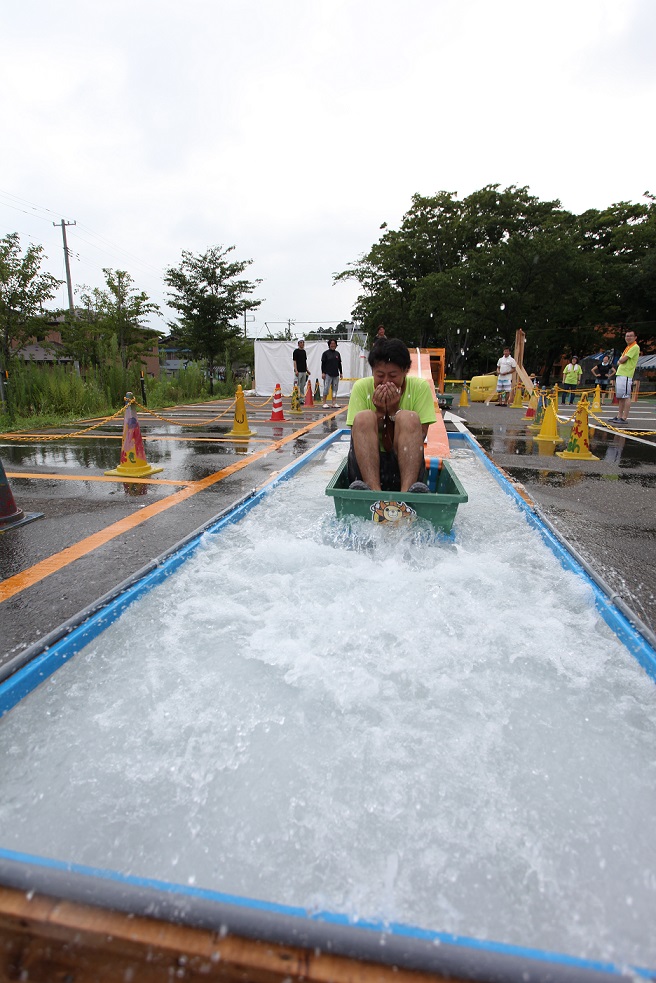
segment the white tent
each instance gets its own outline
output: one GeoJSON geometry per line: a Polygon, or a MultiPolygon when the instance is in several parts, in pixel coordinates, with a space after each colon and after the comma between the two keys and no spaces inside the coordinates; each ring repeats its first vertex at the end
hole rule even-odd
{"type": "MultiPolygon", "coordinates": [[[[298,346],[296,341],[264,340],[256,340],[254,344],[255,358],[255,384],[257,396],[268,396],[273,394],[276,384],[280,384],[283,395],[291,395],[294,383],[293,352],[298,346]]],[[[355,343],[338,340],[338,350],[341,355],[344,379],[340,382],[338,396],[350,395],[353,381],[370,374],[370,369],[365,350],[355,343]]],[[[321,356],[327,348],[327,340],[305,342],[305,347],[308,357],[308,369],[312,384],[313,392],[318,377],[321,384],[321,356]]]]}

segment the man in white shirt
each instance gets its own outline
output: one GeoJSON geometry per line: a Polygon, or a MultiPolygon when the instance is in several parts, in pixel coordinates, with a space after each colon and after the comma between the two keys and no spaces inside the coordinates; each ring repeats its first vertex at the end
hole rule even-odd
{"type": "Polygon", "coordinates": [[[512,385],[513,371],[517,368],[517,364],[515,360],[510,354],[510,349],[507,345],[504,349],[502,357],[498,359],[496,371],[497,378],[497,391],[498,397],[497,406],[502,406],[507,407],[512,385]]]}

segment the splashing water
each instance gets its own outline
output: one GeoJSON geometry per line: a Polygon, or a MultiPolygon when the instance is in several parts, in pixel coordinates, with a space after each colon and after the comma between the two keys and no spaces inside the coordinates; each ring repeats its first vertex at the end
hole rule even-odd
{"type": "Polygon", "coordinates": [[[651,821],[656,811],[656,688],[596,613],[587,583],[564,570],[469,450],[456,450],[453,463],[471,498],[456,516],[455,541],[434,540],[424,528],[390,529],[369,523],[340,524],[323,490],[345,450],[334,446],[235,525],[205,537],[196,555],[10,713],[0,727],[3,799],[0,805],[0,845],[13,849],[288,904],[401,921],[432,929],[603,959],[655,965],[656,855],[651,821]]]}

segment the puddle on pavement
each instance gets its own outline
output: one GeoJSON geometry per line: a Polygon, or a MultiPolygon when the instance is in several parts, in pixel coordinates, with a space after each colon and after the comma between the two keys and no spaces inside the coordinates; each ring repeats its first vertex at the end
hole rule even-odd
{"type": "MultiPolygon", "coordinates": [[[[62,471],[69,470],[73,472],[88,471],[96,475],[117,467],[120,460],[121,440],[100,440],[84,440],[78,443],[12,444],[3,445],[0,453],[6,470],[17,468],[24,470],[62,471]]],[[[255,446],[249,448],[249,443],[221,443],[190,441],[165,441],[145,440],[146,461],[150,464],[163,467],[162,478],[184,481],[197,480],[215,472],[219,468],[225,466],[227,459],[216,462],[216,458],[234,458],[253,453],[255,446]]]]}
{"type": "Polygon", "coordinates": [[[635,484],[645,488],[656,487],[656,474],[596,473],[571,470],[572,471],[555,471],[548,469],[543,470],[532,468],[513,467],[504,468],[514,478],[526,485],[537,484],[548,485],[554,487],[568,487],[584,482],[619,482],[635,484]]]}
{"type": "MultiPolygon", "coordinates": [[[[564,439],[559,443],[551,441],[538,441],[534,435],[527,435],[523,428],[502,426],[498,427],[484,427],[470,426],[471,430],[485,450],[493,456],[497,454],[513,454],[526,457],[552,457],[556,450],[563,450],[567,447],[568,428],[562,428],[560,432],[564,439]]],[[[590,432],[590,449],[602,461],[616,465],[622,469],[635,469],[656,464],[656,443],[649,445],[631,440],[623,436],[598,430],[590,432]]],[[[598,475],[604,478],[615,478],[617,475],[598,475]]]]}

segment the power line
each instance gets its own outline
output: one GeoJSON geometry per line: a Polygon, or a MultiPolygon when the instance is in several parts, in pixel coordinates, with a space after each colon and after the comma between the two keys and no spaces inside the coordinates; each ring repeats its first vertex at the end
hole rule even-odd
{"type": "MultiPolygon", "coordinates": [[[[48,215],[58,214],[44,206],[39,205],[14,194],[0,190],[0,196],[6,197],[20,203],[21,205],[28,206],[32,210],[29,212],[25,212],[25,214],[32,214],[36,217],[46,221],[50,220],[34,214],[37,210],[48,213],[48,215]]],[[[15,208],[20,211],[24,210],[15,205],[13,205],[8,202],[2,202],[8,207],[15,208]]]]}
{"type": "MultiPolygon", "coordinates": [[[[152,272],[162,275],[162,270],[146,262],[105,237],[94,231],[82,223],[79,223],[78,228],[110,247],[113,251],[122,253],[130,259],[146,268],[152,272]]],[[[97,245],[93,242],[89,242],[77,233],[75,235],[83,241],[100,251],[108,252],[103,246],[97,245]]]]}
{"type": "MultiPolygon", "coordinates": [[[[87,240],[77,233],[73,234],[86,244],[106,253],[111,256],[113,252],[122,254],[128,257],[131,261],[139,264],[145,269],[160,276],[162,275],[162,270],[136,256],[82,223],[76,226],[90,236],[105,244],[105,248],[87,240]]],[[[6,191],[0,190],[0,204],[46,222],[52,221],[37,212],[45,212],[49,216],[58,214],[52,210],[6,191]],[[2,202],[1,198],[7,198],[12,200],[2,202]],[[12,201],[18,203],[12,205],[12,201]]],[[[59,221],[52,223],[58,225],[59,221]]]]}

